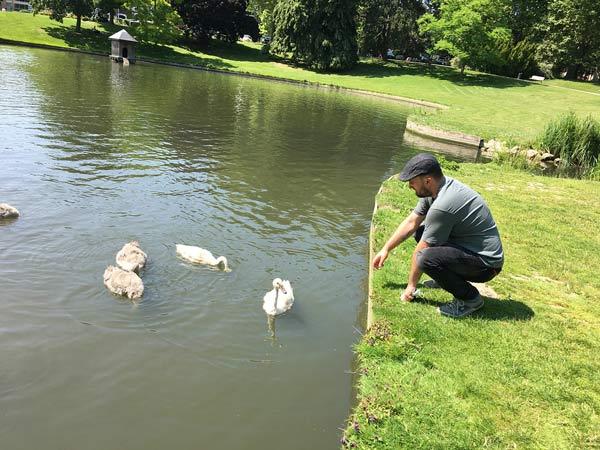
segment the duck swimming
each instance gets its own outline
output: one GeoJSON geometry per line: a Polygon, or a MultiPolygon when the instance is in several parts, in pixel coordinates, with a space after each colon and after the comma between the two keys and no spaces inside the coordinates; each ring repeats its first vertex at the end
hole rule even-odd
{"type": "Polygon", "coordinates": [[[292,307],[294,300],[293,290],[289,281],[278,278],[273,279],[273,290],[266,293],[263,299],[263,309],[267,315],[273,316],[285,313],[292,307]]]}
{"type": "Polygon", "coordinates": [[[123,269],[129,271],[133,271],[137,273],[145,266],[147,258],[147,254],[141,250],[140,245],[138,241],[131,241],[123,246],[116,256],[116,263],[123,269]]]}
{"type": "Polygon", "coordinates": [[[0,219],[7,218],[15,218],[19,216],[19,212],[17,209],[10,205],[5,203],[0,203],[0,219]]]}
{"type": "Polygon", "coordinates": [[[179,244],[176,244],[176,251],[179,256],[188,261],[194,263],[202,264],[219,267],[225,271],[230,271],[226,257],[222,256],[215,258],[213,254],[208,250],[198,247],[179,244]]]}
{"type": "Polygon", "coordinates": [[[104,273],[103,277],[105,285],[113,294],[125,296],[133,300],[141,298],[144,291],[144,286],[142,280],[135,272],[127,271],[115,266],[108,266],[104,273]]]}

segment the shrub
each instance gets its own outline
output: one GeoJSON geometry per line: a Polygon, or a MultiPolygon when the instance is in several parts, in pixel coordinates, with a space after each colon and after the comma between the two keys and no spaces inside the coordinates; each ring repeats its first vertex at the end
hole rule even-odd
{"type": "Polygon", "coordinates": [[[540,148],[561,158],[561,169],[568,174],[586,178],[596,178],[600,173],[599,161],[600,151],[600,123],[590,116],[582,120],[571,112],[549,123],[544,131],[538,139],[538,144],[540,148]]]}
{"type": "Polygon", "coordinates": [[[538,68],[535,60],[535,56],[537,48],[535,44],[531,43],[526,40],[523,40],[513,45],[511,41],[501,42],[497,44],[498,48],[499,58],[495,64],[490,64],[484,68],[493,73],[513,77],[517,77],[519,72],[524,79],[536,73],[538,68]]]}
{"type": "Polygon", "coordinates": [[[519,151],[515,152],[505,151],[496,151],[493,155],[493,159],[497,164],[502,165],[507,165],[507,166],[523,170],[531,171],[535,173],[539,172],[538,168],[531,164],[531,163],[527,158],[524,152],[519,151]]]}

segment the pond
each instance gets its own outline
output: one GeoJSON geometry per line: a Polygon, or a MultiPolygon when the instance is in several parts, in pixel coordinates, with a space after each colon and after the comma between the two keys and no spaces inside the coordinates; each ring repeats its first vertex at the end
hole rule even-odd
{"type": "Polygon", "coordinates": [[[124,67],[105,58],[36,49],[0,46],[0,201],[14,204],[22,213],[18,220],[0,224],[0,435],[5,449],[90,449],[333,449],[339,446],[340,431],[352,405],[352,346],[359,340],[367,277],[367,238],[374,196],[382,180],[398,170],[412,151],[401,144],[408,108],[397,104],[320,89],[148,64],[124,67]],[[150,258],[143,276],[146,294],[138,305],[111,295],[102,284],[102,274],[123,244],[137,238],[150,258]],[[276,319],[273,337],[261,305],[274,277],[290,278],[297,299],[292,311],[276,319]],[[182,262],[175,254],[175,243],[201,246],[228,258],[232,271],[228,273],[182,262]]]}

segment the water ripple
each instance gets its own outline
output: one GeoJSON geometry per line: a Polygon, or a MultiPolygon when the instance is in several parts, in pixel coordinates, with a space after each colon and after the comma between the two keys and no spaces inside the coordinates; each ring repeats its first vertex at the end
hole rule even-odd
{"type": "Polygon", "coordinates": [[[0,378],[0,403],[5,414],[0,430],[5,448],[112,448],[128,441],[128,448],[189,448],[204,439],[219,450],[245,443],[245,449],[265,448],[263,432],[284,409],[290,415],[270,433],[270,448],[335,448],[338,428],[349,408],[350,379],[342,375],[350,366],[356,312],[365,295],[367,235],[374,194],[385,174],[396,169],[406,111],[372,101],[293,86],[141,64],[124,67],[105,58],[0,46],[0,201],[16,204],[23,216],[0,227],[0,333],[0,354],[5,370],[0,378]],[[138,239],[150,258],[142,274],[146,293],[137,305],[107,292],[101,275],[124,243],[138,239]],[[274,277],[291,279],[297,299],[293,310],[276,320],[273,338],[260,304],[274,277]],[[228,258],[232,271],[227,273],[181,261],[174,252],[176,243],[202,246],[228,258]],[[234,428],[236,443],[224,438],[234,428]],[[295,421],[295,410],[305,415],[295,421]],[[265,402],[274,408],[256,408],[265,402]]]}

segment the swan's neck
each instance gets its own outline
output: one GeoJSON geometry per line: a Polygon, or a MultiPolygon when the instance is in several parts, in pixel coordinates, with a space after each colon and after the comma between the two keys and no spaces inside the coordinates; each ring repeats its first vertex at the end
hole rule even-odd
{"type": "Polygon", "coordinates": [[[224,270],[228,270],[228,266],[227,259],[223,256],[221,256],[216,259],[217,266],[218,265],[222,265],[224,269],[224,270]]]}

